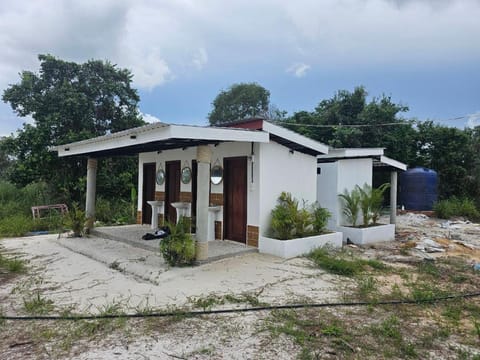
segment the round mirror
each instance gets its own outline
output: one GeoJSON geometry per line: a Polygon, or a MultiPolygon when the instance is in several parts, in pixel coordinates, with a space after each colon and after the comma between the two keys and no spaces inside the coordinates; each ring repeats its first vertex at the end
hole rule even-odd
{"type": "Polygon", "coordinates": [[[187,184],[191,181],[192,173],[192,172],[190,167],[184,167],[181,172],[181,180],[183,184],[187,184]]]}
{"type": "Polygon", "coordinates": [[[165,181],[165,172],[162,167],[161,169],[158,170],[156,174],[156,183],[159,185],[163,185],[165,181]]]}
{"type": "Polygon", "coordinates": [[[223,179],[223,169],[220,165],[216,165],[212,167],[211,172],[211,183],[215,185],[217,185],[221,183],[223,179]]]}

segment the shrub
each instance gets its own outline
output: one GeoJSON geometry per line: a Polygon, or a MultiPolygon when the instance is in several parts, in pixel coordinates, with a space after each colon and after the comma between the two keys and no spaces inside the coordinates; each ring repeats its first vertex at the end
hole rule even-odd
{"type": "Polygon", "coordinates": [[[65,217],[65,222],[66,226],[70,228],[73,232],[73,237],[80,237],[84,235],[85,229],[85,223],[87,219],[84,211],[80,209],[77,203],[73,203],[69,211],[65,217]]]}
{"type": "Polygon", "coordinates": [[[292,198],[291,193],[282,192],[278,198],[276,207],[272,211],[271,215],[272,215],[271,223],[272,237],[283,240],[290,239],[295,236],[295,230],[297,221],[298,207],[298,201],[292,198]]]}
{"type": "Polygon", "coordinates": [[[454,196],[448,199],[437,202],[434,206],[434,210],[438,218],[448,219],[452,217],[458,216],[462,216],[472,220],[477,220],[480,216],[480,214],[473,201],[473,200],[465,198],[461,199],[454,196]]]}
{"type": "Polygon", "coordinates": [[[0,220],[0,236],[8,237],[23,236],[34,228],[34,222],[32,218],[22,214],[17,215],[12,215],[7,217],[0,220]]]}
{"type": "Polygon", "coordinates": [[[171,233],[168,236],[160,241],[160,252],[167,263],[171,266],[182,266],[193,265],[195,258],[195,245],[192,237],[189,231],[189,225],[185,218],[181,217],[177,224],[166,223],[171,233]]]}
{"type": "Polygon", "coordinates": [[[326,209],[322,208],[316,203],[308,210],[304,201],[303,207],[299,209],[298,202],[290,193],[282,192],[277,200],[277,204],[271,213],[271,237],[282,240],[286,240],[299,237],[310,236],[320,234],[325,231],[326,223],[331,215],[326,209]]]}
{"type": "Polygon", "coordinates": [[[106,199],[102,197],[98,197],[96,201],[95,219],[103,223],[108,224],[124,224],[135,223],[135,219],[132,215],[131,205],[128,201],[121,199],[106,199]]]}
{"type": "Polygon", "coordinates": [[[327,209],[320,207],[318,203],[315,203],[312,207],[312,219],[313,231],[318,234],[323,233],[326,229],[327,224],[328,220],[331,216],[331,214],[327,209]]]}

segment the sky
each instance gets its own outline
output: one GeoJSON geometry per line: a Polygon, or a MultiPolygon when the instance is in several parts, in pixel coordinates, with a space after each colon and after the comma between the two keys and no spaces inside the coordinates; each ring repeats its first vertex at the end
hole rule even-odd
{"type": "MultiPolygon", "coordinates": [[[[0,91],[19,81],[21,70],[39,71],[38,54],[50,54],[65,60],[83,62],[92,59],[108,60],[132,71],[141,100],[139,106],[147,121],[163,121],[169,123],[206,124],[212,101],[219,92],[238,82],[256,82],[271,91],[271,104],[291,114],[300,110],[312,111],[321,100],[330,98],[339,90],[353,90],[355,86],[364,85],[371,97],[385,95],[410,108],[405,118],[432,119],[446,125],[462,127],[480,125],[480,0],[163,0],[0,0],[0,91]]],[[[32,119],[18,118],[7,104],[0,102],[0,136],[13,133],[32,119]]]]}

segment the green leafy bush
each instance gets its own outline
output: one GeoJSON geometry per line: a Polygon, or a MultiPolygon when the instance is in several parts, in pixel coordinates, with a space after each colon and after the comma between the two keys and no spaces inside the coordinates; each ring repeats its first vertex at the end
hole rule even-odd
{"type": "Polygon", "coordinates": [[[189,231],[189,224],[184,217],[179,219],[177,224],[166,223],[170,231],[170,235],[160,241],[160,252],[167,263],[171,266],[184,266],[193,265],[195,258],[195,246],[194,241],[189,231]]]}
{"type": "Polygon", "coordinates": [[[21,214],[13,215],[0,219],[0,236],[6,237],[10,237],[23,236],[28,232],[34,229],[34,222],[32,218],[21,214]]]}
{"type": "Polygon", "coordinates": [[[437,217],[441,218],[446,219],[457,216],[462,216],[467,218],[471,220],[476,220],[480,218],[480,214],[478,210],[475,205],[474,201],[470,199],[464,198],[451,197],[451,198],[437,202],[434,206],[434,210],[437,217]]]}
{"type": "Polygon", "coordinates": [[[132,211],[132,205],[128,201],[121,199],[107,199],[102,197],[98,197],[96,201],[95,219],[105,224],[130,224],[135,223],[135,218],[132,211]]]}
{"type": "Polygon", "coordinates": [[[320,207],[318,203],[315,203],[312,207],[312,224],[314,233],[320,234],[324,232],[325,232],[327,224],[328,221],[331,216],[331,213],[325,208],[320,207]]]}
{"type": "Polygon", "coordinates": [[[331,215],[326,209],[321,208],[316,202],[309,210],[304,203],[302,208],[299,208],[298,200],[292,197],[291,193],[282,192],[277,200],[277,204],[271,213],[272,214],[270,235],[274,238],[282,240],[317,235],[325,231],[326,223],[331,215]]]}
{"type": "Polygon", "coordinates": [[[85,232],[85,223],[87,219],[84,211],[80,209],[77,203],[73,203],[69,211],[65,217],[65,225],[73,231],[73,237],[82,237],[85,232]]]}

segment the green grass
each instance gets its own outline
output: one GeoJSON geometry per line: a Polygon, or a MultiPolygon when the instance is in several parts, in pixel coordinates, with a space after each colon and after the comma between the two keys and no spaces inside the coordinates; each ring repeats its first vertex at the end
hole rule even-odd
{"type": "Polygon", "coordinates": [[[24,298],[23,303],[24,310],[29,314],[34,315],[44,315],[54,310],[53,301],[45,298],[46,297],[41,296],[40,292],[35,293],[37,294],[29,298],[24,298]]]}
{"type": "Polygon", "coordinates": [[[207,310],[212,309],[215,305],[234,304],[247,304],[251,306],[256,306],[265,305],[265,303],[260,302],[257,295],[252,293],[245,292],[238,294],[230,294],[220,295],[212,294],[205,296],[196,297],[192,297],[188,299],[191,304],[196,308],[200,308],[203,310],[207,310]]]}
{"type": "Polygon", "coordinates": [[[314,250],[306,256],[314,262],[316,266],[334,274],[346,276],[353,276],[358,275],[366,271],[370,268],[376,270],[386,270],[389,268],[379,260],[368,260],[350,257],[344,252],[340,251],[336,252],[330,249],[323,247],[314,250]]]}
{"type": "Polygon", "coordinates": [[[454,196],[448,199],[437,202],[434,206],[434,210],[436,214],[439,218],[447,219],[458,216],[462,216],[467,218],[471,220],[476,220],[480,218],[480,213],[476,207],[474,201],[470,199],[464,198],[458,198],[454,196]]]}
{"type": "Polygon", "coordinates": [[[26,268],[25,265],[25,261],[21,259],[17,258],[10,259],[1,254],[0,255],[0,268],[2,268],[6,270],[10,273],[20,273],[24,272],[26,268]]]}

